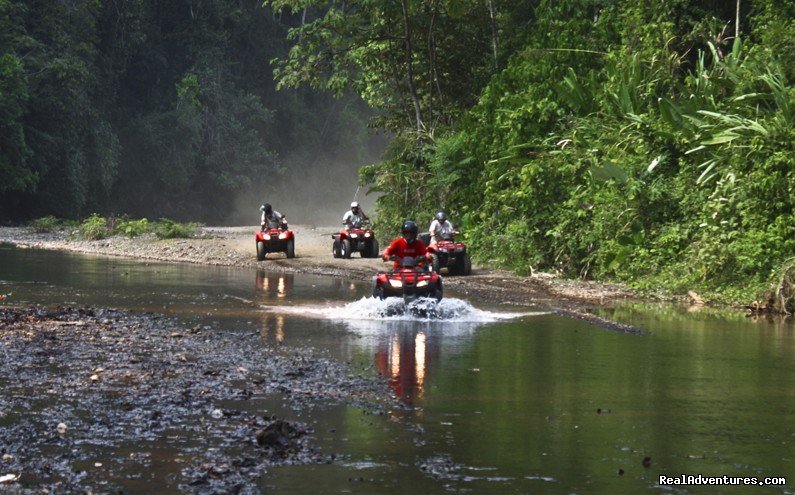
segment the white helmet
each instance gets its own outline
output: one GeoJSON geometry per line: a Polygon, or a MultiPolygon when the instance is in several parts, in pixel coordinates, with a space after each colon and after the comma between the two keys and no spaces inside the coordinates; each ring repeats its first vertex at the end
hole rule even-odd
{"type": "Polygon", "coordinates": [[[355,201],[351,203],[350,207],[353,208],[359,208],[360,206],[358,202],[355,201]]]}

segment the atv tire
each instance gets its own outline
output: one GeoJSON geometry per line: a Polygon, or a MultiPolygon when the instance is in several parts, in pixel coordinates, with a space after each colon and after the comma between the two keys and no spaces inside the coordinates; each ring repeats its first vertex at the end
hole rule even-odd
{"type": "Polygon", "coordinates": [[[374,236],[370,241],[369,246],[369,258],[378,258],[379,256],[379,245],[377,240],[374,236]]]}
{"type": "Polygon", "coordinates": [[[334,258],[340,258],[342,257],[341,253],[340,242],[339,240],[335,240],[333,241],[332,250],[332,254],[334,258]]]}
{"type": "Polygon", "coordinates": [[[469,253],[463,253],[463,255],[458,258],[456,265],[457,272],[462,275],[471,275],[471,259],[469,253]]]}
{"type": "Polygon", "coordinates": [[[262,261],[264,260],[266,255],[266,251],[264,242],[260,241],[257,241],[256,245],[257,253],[257,259],[258,261],[262,261]]]}
{"type": "Polygon", "coordinates": [[[433,292],[432,297],[437,300],[437,302],[442,300],[443,296],[443,288],[442,279],[440,278],[433,292]]]}
{"type": "Polygon", "coordinates": [[[382,300],[385,299],[383,288],[378,286],[377,282],[375,277],[373,277],[372,284],[372,294],[374,299],[378,299],[382,300]]]}
{"type": "Polygon", "coordinates": [[[352,248],[350,240],[346,239],[341,241],[341,247],[340,254],[341,252],[341,257],[345,259],[350,259],[352,254],[352,248]]]}
{"type": "Polygon", "coordinates": [[[439,273],[441,269],[441,262],[439,256],[435,254],[432,255],[431,266],[433,272],[439,273]]]}
{"type": "Polygon", "coordinates": [[[287,243],[285,252],[287,258],[294,258],[295,256],[295,243],[294,239],[290,239],[287,243]]]}
{"type": "Polygon", "coordinates": [[[371,244],[369,240],[368,240],[366,241],[365,241],[363,246],[361,250],[359,251],[360,253],[361,258],[369,258],[371,255],[371,244]]]}

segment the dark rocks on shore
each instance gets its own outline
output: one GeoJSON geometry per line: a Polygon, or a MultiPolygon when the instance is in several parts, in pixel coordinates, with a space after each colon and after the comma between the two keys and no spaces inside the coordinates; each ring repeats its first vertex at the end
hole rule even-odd
{"type": "Polygon", "coordinates": [[[334,455],[318,452],[312,445],[311,429],[290,418],[263,417],[254,407],[244,411],[221,406],[225,403],[277,395],[297,413],[321,400],[380,410],[389,396],[385,383],[375,378],[349,377],[345,365],[296,348],[287,356],[265,347],[256,335],[241,333],[229,338],[230,332],[181,327],[177,321],[153,314],[138,314],[108,309],[59,307],[0,308],[0,413],[0,452],[6,453],[0,474],[23,473],[18,480],[1,488],[12,493],[45,492],[71,493],[124,491],[128,483],[153,483],[171,492],[204,493],[258,493],[257,480],[274,464],[327,463],[334,455]],[[179,462],[152,470],[152,451],[165,452],[179,462]],[[248,371],[243,384],[238,370],[242,367],[248,371]],[[223,411],[217,418],[208,414],[215,410],[223,411]]]}

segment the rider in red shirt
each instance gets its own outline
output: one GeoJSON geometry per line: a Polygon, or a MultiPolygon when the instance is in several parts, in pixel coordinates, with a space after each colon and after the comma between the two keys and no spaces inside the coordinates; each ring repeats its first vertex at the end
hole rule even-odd
{"type": "Polygon", "coordinates": [[[382,257],[385,262],[392,256],[399,258],[410,257],[420,257],[428,259],[430,256],[424,243],[417,238],[418,232],[418,228],[415,222],[411,220],[407,220],[403,223],[402,232],[402,237],[396,238],[384,251],[382,257]]]}

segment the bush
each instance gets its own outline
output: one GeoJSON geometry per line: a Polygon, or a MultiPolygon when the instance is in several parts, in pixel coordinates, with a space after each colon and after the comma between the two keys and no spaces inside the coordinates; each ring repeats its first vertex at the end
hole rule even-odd
{"type": "Polygon", "coordinates": [[[116,227],[115,231],[120,234],[132,238],[153,231],[155,227],[145,218],[138,220],[124,220],[119,222],[116,227]]]}
{"type": "Polygon", "coordinates": [[[33,220],[29,222],[28,227],[31,232],[38,233],[50,233],[58,231],[62,228],[60,221],[55,217],[51,215],[33,220]]]}
{"type": "Polygon", "coordinates": [[[93,214],[81,223],[78,229],[80,237],[81,237],[87,240],[96,240],[103,239],[109,236],[111,232],[109,231],[107,219],[96,214],[93,214]]]}
{"type": "Polygon", "coordinates": [[[154,229],[156,235],[159,239],[188,238],[198,236],[198,230],[204,225],[198,222],[178,223],[168,219],[161,219],[156,225],[154,229]]]}

